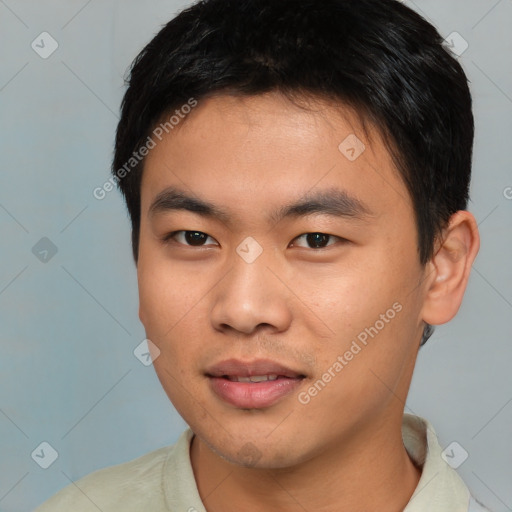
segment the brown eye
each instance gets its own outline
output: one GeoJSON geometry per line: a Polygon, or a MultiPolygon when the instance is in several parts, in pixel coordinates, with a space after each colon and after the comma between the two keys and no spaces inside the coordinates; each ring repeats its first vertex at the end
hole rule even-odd
{"type": "Polygon", "coordinates": [[[218,245],[218,243],[210,236],[203,232],[195,231],[177,231],[172,233],[165,238],[167,242],[172,239],[181,244],[190,246],[197,247],[208,245],[218,245]]]}
{"type": "Polygon", "coordinates": [[[301,247],[305,247],[315,249],[319,249],[324,248],[331,245],[337,241],[335,240],[340,240],[339,237],[323,233],[306,233],[296,238],[292,245],[301,247]]]}

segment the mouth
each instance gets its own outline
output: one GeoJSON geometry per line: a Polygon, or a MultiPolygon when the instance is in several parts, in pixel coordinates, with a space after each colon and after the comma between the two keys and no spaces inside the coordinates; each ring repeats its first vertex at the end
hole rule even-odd
{"type": "Polygon", "coordinates": [[[231,359],[222,362],[209,368],[205,374],[209,381],[210,387],[214,394],[224,402],[240,409],[262,409],[267,408],[282,400],[300,386],[307,375],[270,360],[259,360],[247,362],[231,359]]]}
{"type": "Polygon", "coordinates": [[[228,379],[233,382],[251,382],[255,383],[260,382],[273,381],[278,380],[279,376],[275,374],[265,375],[247,377],[237,376],[232,376],[226,375],[221,377],[228,379]]]}

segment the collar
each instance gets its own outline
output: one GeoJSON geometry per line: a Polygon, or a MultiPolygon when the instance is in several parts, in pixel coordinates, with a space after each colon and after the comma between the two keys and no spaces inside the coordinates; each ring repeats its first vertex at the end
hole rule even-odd
{"type": "MultiPolygon", "coordinates": [[[[404,413],[402,428],[402,434],[404,445],[410,457],[422,470],[420,480],[408,504],[403,512],[425,512],[434,510],[438,512],[467,512],[470,498],[469,491],[457,473],[441,457],[442,450],[432,425],[425,419],[404,413]]],[[[167,457],[164,468],[162,485],[164,492],[167,506],[169,510],[185,510],[193,512],[207,512],[201,500],[196,484],[190,459],[190,444],[194,434],[189,427],[181,436],[167,457]]]]}
{"type": "Polygon", "coordinates": [[[420,480],[404,512],[423,512],[434,510],[438,512],[467,512],[470,496],[468,489],[455,470],[450,467],[442,457],[442,449],[438,441],[436,433],[431,424],[426,420],[417,416],[404,414],[402,426],[402,436],[405,448],[411,458],[422,470],[420,480]]]}

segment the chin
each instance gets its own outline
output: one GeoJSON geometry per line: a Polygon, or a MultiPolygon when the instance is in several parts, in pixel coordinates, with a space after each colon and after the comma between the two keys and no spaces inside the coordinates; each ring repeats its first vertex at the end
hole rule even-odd
{"type": "Polygon", "coordinates": [[[282,438],[276,437],[273,442],[263,436],[263,439],[259,439],[255,435],[251,441],[246,434],[241,438],[233,437],[221,440],[217,439],[212,440],[211,435],[203,436],[201,432],[197,431],[197,434],[210,449],[214,453],[224,460],[234,465],[247,468],[260,469],[283,469],[300,464],[310,458],[306,453],[296,453],[297,446],[304,446],[303,442],[298,443],[296,442],[284,443],[282,438]]]}

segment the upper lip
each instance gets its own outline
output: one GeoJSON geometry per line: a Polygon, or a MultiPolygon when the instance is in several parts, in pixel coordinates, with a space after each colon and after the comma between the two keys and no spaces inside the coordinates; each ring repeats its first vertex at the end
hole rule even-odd
{"type": "Polygon", "coordinates": [[[222,377],[226,376],[235,377],[247,377],[269,375],[276,375],[291,378],[300,378],[306,376],[302,373],[291,369],[275,361],[262,359],[244,362],[236,359],[229,359],[218,363],[208,368],[205,373],[210,377],[222,377]]]}

